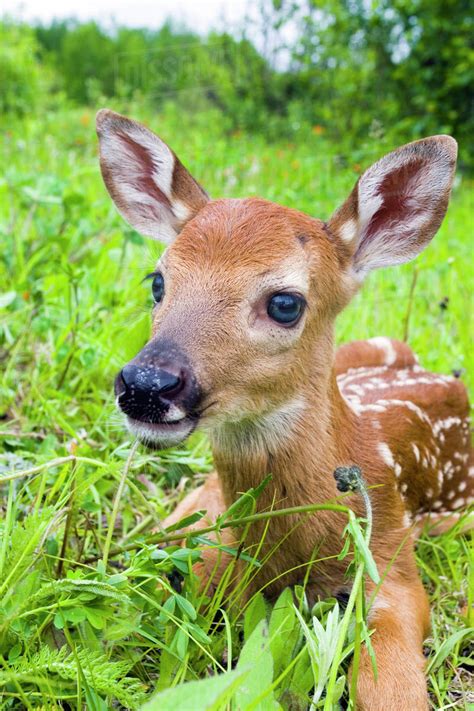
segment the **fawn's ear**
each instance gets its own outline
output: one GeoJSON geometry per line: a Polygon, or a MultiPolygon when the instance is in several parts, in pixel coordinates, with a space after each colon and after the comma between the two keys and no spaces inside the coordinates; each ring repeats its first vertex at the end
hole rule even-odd
{"type": "Polygon", "coordinates": [[[332,217],[328,224],[329,228],[350,250],[354,270],[361,279],[371,269],[403,263],[411,260],[425,248],[437,231],[446,212],[456,164],[457,144],[451,136],[441,135],[420,140],[406,145],[388,154],[373,165],[361,176],[349,197],[332,217]]]}
{"type": "Polygon", "coordinates": [[[209,199],[208,195],[194,179],[167,145],[158,137],[142,125],[107,109],[98,111],[96,119],[97,134],[99,138],[101,171],[107,189],[120,213],[137,231],[166,243],[172,242],[188,220],[192,218],[209,199]]]}

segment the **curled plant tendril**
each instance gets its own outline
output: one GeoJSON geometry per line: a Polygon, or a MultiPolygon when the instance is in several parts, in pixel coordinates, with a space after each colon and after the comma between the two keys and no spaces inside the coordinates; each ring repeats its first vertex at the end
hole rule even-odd
{"type": "Polygon", "coordinates": [[[336,481],[336,485],[338,490],[344,493],[349,491],[358,492],[363,500],[366,511],[367,524],[366,535],[367,544],[369,544],[372,530],[372,506],[365,482],[362,475],[362,471],[360,467],[355,465],[337,467],[334,471],[334,477],[336,481]]]}

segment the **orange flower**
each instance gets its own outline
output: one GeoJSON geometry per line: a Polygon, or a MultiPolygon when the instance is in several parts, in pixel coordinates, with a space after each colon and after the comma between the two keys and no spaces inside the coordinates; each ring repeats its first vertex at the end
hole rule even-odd
{"type": "Polygon", "coordinates": [[[316,135],[320,135],[324,133],[325,130],[323,126],[319,125],[314,125],[312,128],[312,132],[316,135]]]}
{"type": "Polygon", "coordinates": [[[30,292],[28,291],[24,291],[22,294],[22,296],[25,301],[29,301],[30,299],[30,292]]]}
{"type": "Polygon", "coordinates": [[[81,115],[80,120],[81,125],[87,127],[90,123],[90,113],[86,112],[81,115]]]}
{"type": "Polygon", "coordinates": [[[352,168],[355,173],[361,173],[362,169],[361,165],[358,163],[354,163],[356,164],[353,164],[352,168]]]}

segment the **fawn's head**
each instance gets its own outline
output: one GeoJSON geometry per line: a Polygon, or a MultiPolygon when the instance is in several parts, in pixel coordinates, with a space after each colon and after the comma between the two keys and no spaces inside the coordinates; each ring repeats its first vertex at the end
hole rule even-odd
{"type": "Polygon", "coordinates": [[[319,361],[330,358],[332,323],[371,269],[403,263],[415,257],[427,245],[439,227],[447,207],[456,159],[456,142],[448,136],[438,136],[411,143],[382,158],[363,174],[348,198],[327,223],[288,208],[256,198],[211,200],[164,142],[142,125],[105,109],[96,117],[104,182],[119,211],[137,231],[170,244],[150,276],[154,300],[152,337],[146,347],[117,375],[115,387],[119,407],[127,416],[128,427],[146,443],[162,448],[181,442],[201,420],[209,427],[269,418],[281,411],[289,417],[297,411],[308,389],[308,374],[319,361]]]}

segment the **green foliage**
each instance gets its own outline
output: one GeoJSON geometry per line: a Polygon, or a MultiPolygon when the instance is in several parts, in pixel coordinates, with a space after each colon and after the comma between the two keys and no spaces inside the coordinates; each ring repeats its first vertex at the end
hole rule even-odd
{"type": "Polygon", "coordinates": [[[233,671],[217,676],[198,681],[190,682],[158,693],[142,707],[143,711],[176,711],[180,709],[193,709],[193,711],[219,711],[225,708],[237,686],[240,685],[248,672],[233,671]]]}
{"type": "Polygon", "coordinates": [[[114,63],[116,48],[112,39],[93,22],[89,22],[72,29],[64,35],[61,45],[61,53],[55,60],[60,62],[60,72],[64,87],[71,98],[81,103],[93,102],[101,95],[111,96],[114,91],[114,63]]]}
{"type": "Polygon", "coordinates": [[[39,97],[46,87],[46,77],[42,74],[37,57],[39,49],[34,32],[31,28],[6,21],[0,21],[0,113],[11,112],[22,114],[33,111],[37,105],[39,97]]]}
{"type": "Polygon", "coordinates": [[[468,2],[456,0],[382,0],[373,4],[357,0],[309,0],[302,3],[261,0],[250,30],[243,21],[240,36],[212,32],[205,39],[191,30],[167,24],[157,30],[117,27],[107,31],[94,22],[58,21],[31,29],[6,23],[1,26],[0,77],[0,109],[23,112],[32,104],[45,99],[40,77],[51,74],[48,84],[53,91],[62,91],[75,103],[97,106],[106,96],[125,100],[140,96],[152,110],[160,110],[164,102],[172,100],[182,112],[217,108],[226,131],[257,130],[272,138],[293,137],[303,125],[328,135],[340,145],[351,149],[369,136],[402,142],[435,133],[452,133],[459,142],[461,166],[473,168],[472,136],[474,121],[469,95],[474,79],[474,60],[472,44],[473,21],[468,2]],[[252,35],[261,52],[247,38],[252,35]]]}

